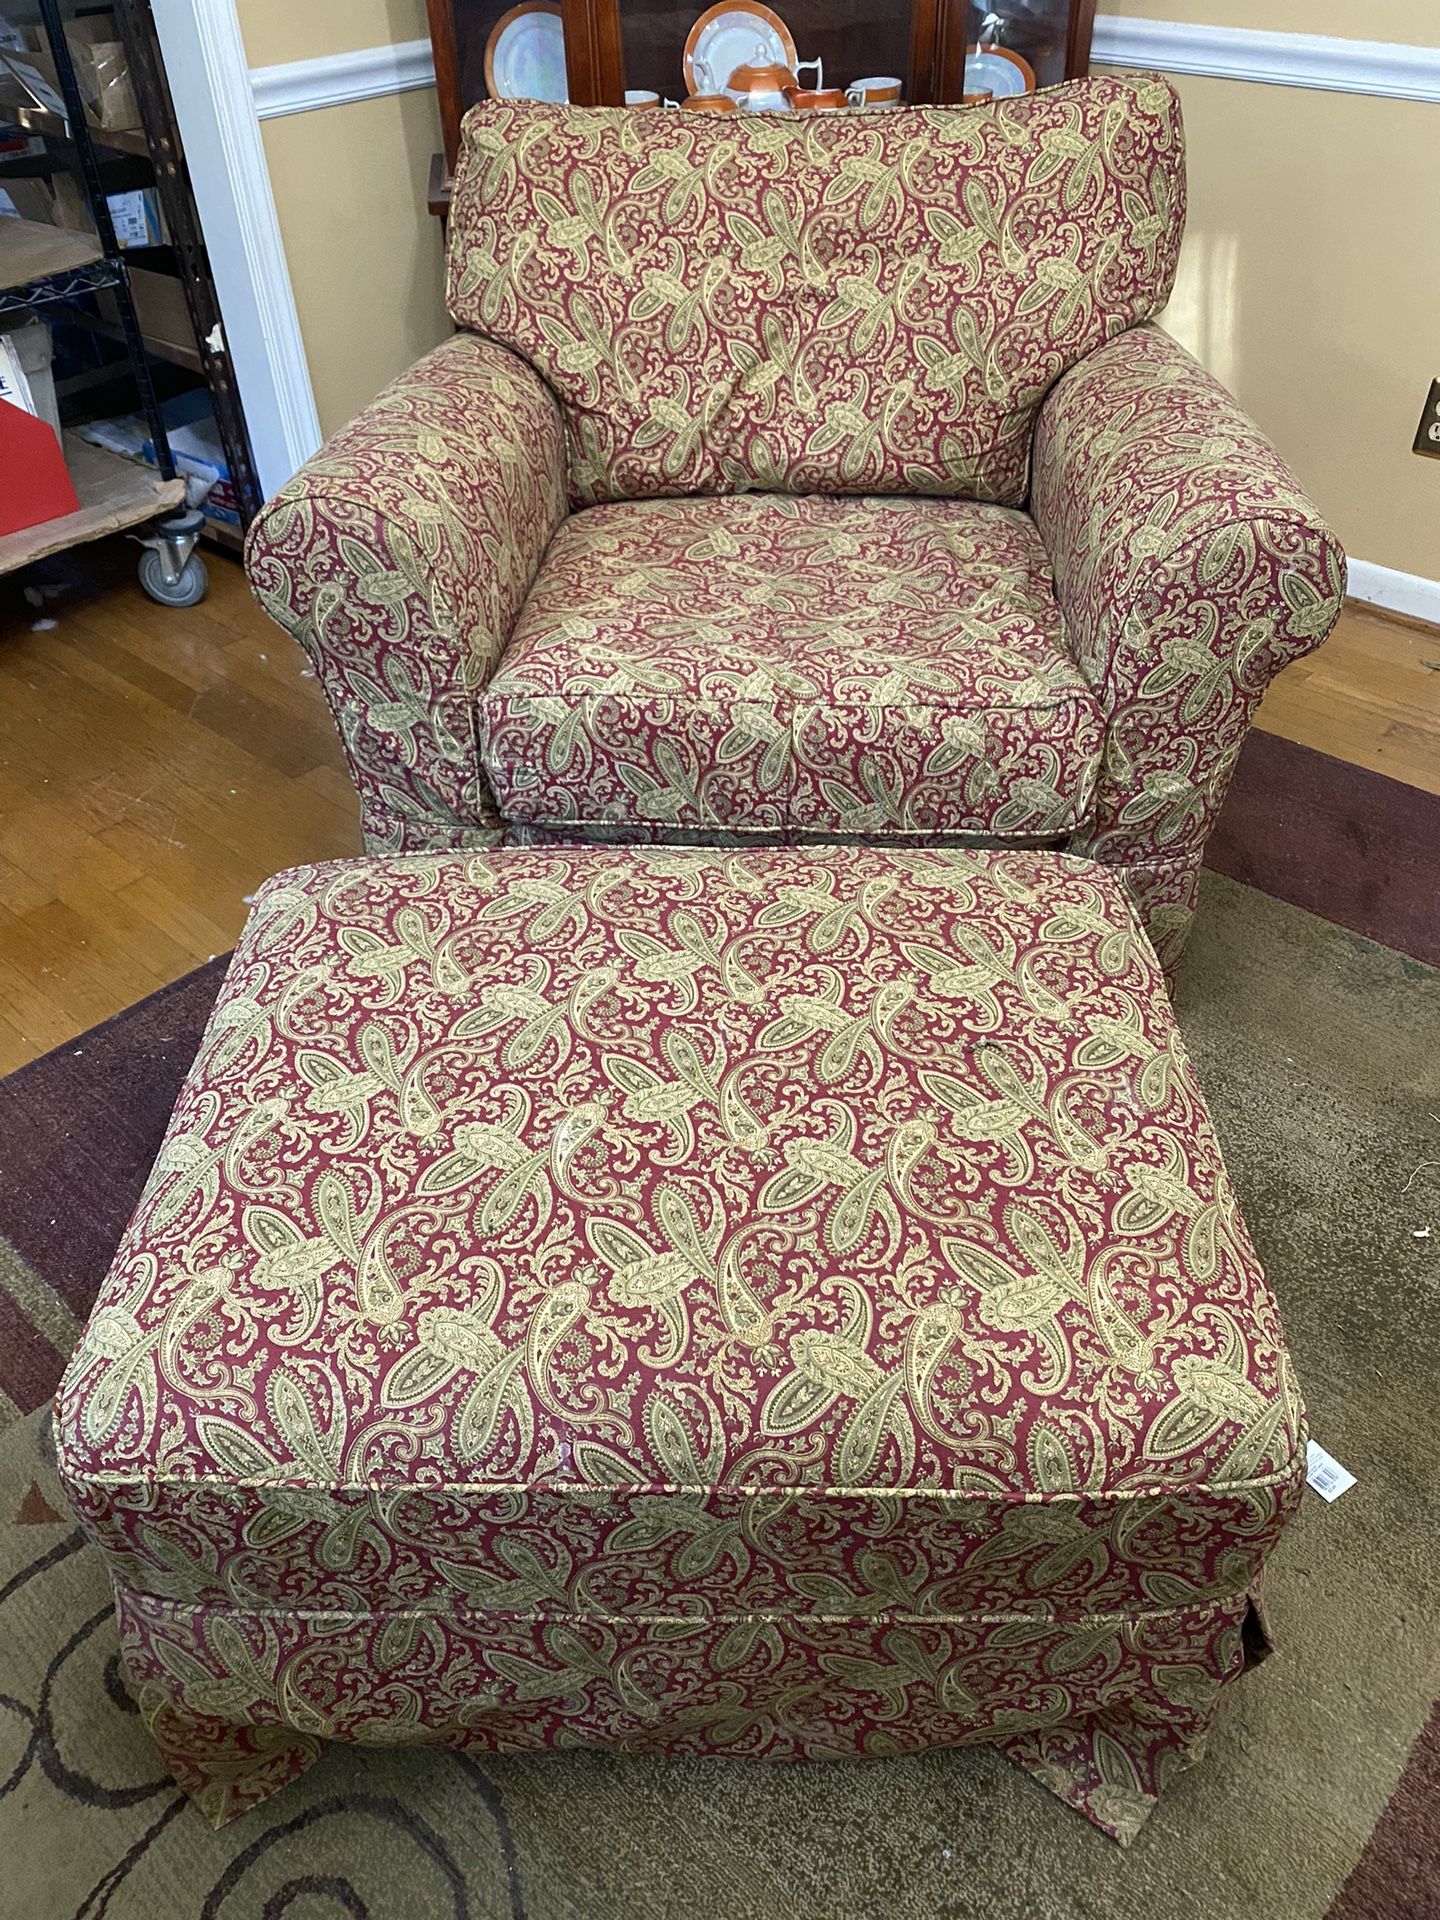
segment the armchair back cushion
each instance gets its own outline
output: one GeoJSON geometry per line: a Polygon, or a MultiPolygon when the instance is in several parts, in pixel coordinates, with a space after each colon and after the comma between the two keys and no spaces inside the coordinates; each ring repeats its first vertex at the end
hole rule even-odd
{"type": "Polygon", "coordinates": [[[458,325],[491,337],[530,361],[556,394],[565,423],[574,503],[761,489],[794,493],[931,494],[1020,505],[1025,497],[1036,410],[1056,379],[1106,341],[1155,313],[1171,291],[1184,218],[1183,138],[1177,96],[1159,77],[1088,79],[989,107],[731,116],[489,102],[468,115],[450,225],[449,306],[458,325]]]}

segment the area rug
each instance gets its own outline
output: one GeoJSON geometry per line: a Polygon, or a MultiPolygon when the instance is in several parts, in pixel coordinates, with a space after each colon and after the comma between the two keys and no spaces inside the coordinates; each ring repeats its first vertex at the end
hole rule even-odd
{"type": "Polygon", "coordinates": [[[303,1780],[218,1835],[207,1828],[161,1771],[124,1690],[101,1565],[69,1520],[51,1462],[45,1400],[135,1195],[218,983],[218,967],[194,976],[0,1084],[0,1375],[11,1419],[0,1439],[0,1914],[101,1920],[503,1917],[533,1920],[665,1920],[707,1911],[732,1920],[1154,1920],[1431,1920],[1440,1913],[1440,1441],[1440,974],[1218,875],[1208,875],[1179,1009],[1253,1232],[1279,1294],[1317,1439],[1359,1478],[1333,1506],[1312,1494],[1272,1562],[1266,1595],[1280,1653],[1228,1692],[1204,1761],[1174,1784],[1128,1855],[984,1748],[884,1762],[770,1767],[723,1761],[662,1763],[584,1754],[491,1758],[334,1750],[303,1780]]]}
{"type": "Polygon", "coordinates": [[[1440,841],[1440,796],[1256,728],[1247,735],[1222,812],[1205,852],[1206,866],[1436,966],[1440,964],[1440,877],[1436,868],[1440,841]]]}

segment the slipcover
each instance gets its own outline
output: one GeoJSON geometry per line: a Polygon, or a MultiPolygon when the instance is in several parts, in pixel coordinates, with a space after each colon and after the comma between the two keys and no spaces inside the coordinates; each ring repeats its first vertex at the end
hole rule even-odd
{"type": "Polygon", "coordinates": [[[1023,504],[1035,412],[1053,380],[1111,337],[1160,310],[1173,283],[1185,213],[1184,146],[1177,95],[1159,76],[1123,75],[1003,101],[983,113],[953,108],[723,118],[490,101],[467,114],[454,195],[447,295],[456,324],[501,343],[537,369],[561,405],[574,503],[739,491],[935,494],[1023,504]]]}
{"type": "Polygon", "coordinates": [[[1151,952],[1114,874],[1069,856],[1028,851],[547,847],[337,862],[280,875],[261,889],[161,1152],[59,1395],[59,1465],[79,1512],[110,1560],[131,1687],[176,1777],[219,1823],[307,1768],[326,1739],[516,1750],[581,1746],[764,1759],[889,1755],[992,1740],[1100,1826],[1131,1838],[1167,1777],[1197,1751],[1221,1688],[1260,1642],[1253,1589],[1302,1482],[1303,1413],[1281,1331],[1151,952]]]}
{"type": "Polygon", "coordinates": [[[1045,551],[1028,516],[1001,508],[943,499],[752,496],[619,503],[574,514],[557,530],[481,705],[479,755],[505,818],[537,827],[832,837],[971,835],[1034,841],[1067,837],[1087,821],[1105,734],[1102,712],[1068,652],[1045,551]]]}

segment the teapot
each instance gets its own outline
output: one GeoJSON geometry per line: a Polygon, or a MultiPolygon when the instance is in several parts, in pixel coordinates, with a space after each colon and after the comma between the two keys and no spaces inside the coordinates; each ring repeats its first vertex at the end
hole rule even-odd
{"type": "Polygon", "coordinates": [[[798,73],[801,69],[814,68],[816,88],[823,86],[823,72],[819,59],[812,61],[797,61],[795,72],[778,63],[742,64],[730,74],[725,90],[743,111],[791,111],[791,99],[787,96],[798,88],[798,73]]]}

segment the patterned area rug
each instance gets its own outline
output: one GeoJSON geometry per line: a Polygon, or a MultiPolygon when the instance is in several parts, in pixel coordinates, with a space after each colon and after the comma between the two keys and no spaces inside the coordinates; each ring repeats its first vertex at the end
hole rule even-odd
{"type": "Polygon", "coordinates": [[[51,1463],[45,1402],[141,1182],[221,976],[210,967],[0,1084],[0,1384],[9,1421],[0,1448],[0,1915],[109,1920],[198,1915],[219,1920],[528,1916],[530,1920],[663,1920],[708,1909],[731,1920],[988,1919],[1427,1920],[1440,1914],[1440,1522],[1434,1417],[1440,1360],[1440,974],[1216,875],[1210,875],[1179,1009],[1255,1238],[1279,1294],[1317,1438],[1360,1478],[1333,1507],[1312,1494],[1273,1562],[1266,1596],[1280,1654],[1229,1692],[1204,1762],[1176,1782],[1128,1856],[985,1748],[888,1762],[772,1767],[559,1755],[478,1761],[448,1754],[331,1752],[301,1783],[216,1835],[164,1777],[122,1685],[102,1568],[69,1520],[51,1463]]]}

